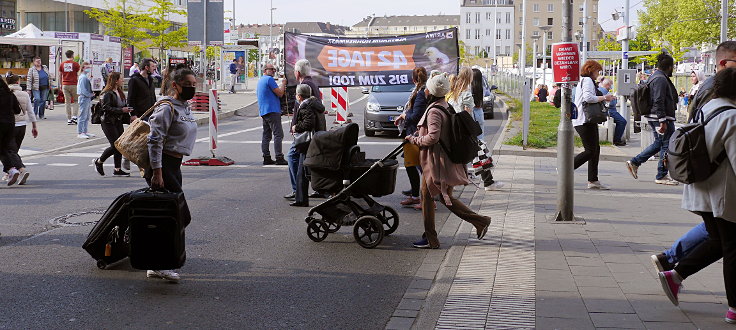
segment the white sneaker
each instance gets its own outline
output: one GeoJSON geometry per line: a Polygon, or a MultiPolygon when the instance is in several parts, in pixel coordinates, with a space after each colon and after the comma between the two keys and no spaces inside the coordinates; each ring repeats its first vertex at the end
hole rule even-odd
{"type": "Polygon", "coordinates": [[[2,177],[1,181],[2,180],[3,181],[7,181],[9,177],[7,173],[5,173],[2,177]]]}
{"type": "Polygon", "coordinates": [[[20,177],[20,172],[16,169],[15,168],[11,168],[8,173],[8,179],[7,186],[11,186],[17,182],[19,175],[20,177]]]}
{"type": "Polygon", "coordinates": [[[24,171],[20,174],[20,178],[17,184],[20,185],[25,185],[27,181],[30,174],[29,172],[25,171],[24,171]]]}
{"type": "Polygon", "coordinates": [[[674,180],[668,176],[666,176],[661,179],[655,179],[655,183],[659,184],[677,186],[675,185],[679,185],[679,182],[674,180]]]}
{"type": "Polygon", "coordinates": [[[87,136],[92,137],[96,137],[96,134],[90,133],[85,133],[87,136]]]}
{"type": "Polygon", "coordinates": [[[587,186],[588,189],[609,190],[610,190],[610,186],[606,185],[603,184],[598,181],[593,181],[595,182],[589,182],[587,186]]]}
{"type": "Polygon", "coordinates": [[[147,277],[150,278],[159,278],[167,280],[170,282],[174,283],[178,283],[180,279],[180,275],[176,272],[173,270],[147,270],[147,277]]]}
{"type": "Polygon", "coordinates": [[[89,136],[84,133],[80,133],[79,135],[78,133],[78,138],[83,139],[88,139],[91,137],[89,136]]]}
{"type": "Polygon", "coordinates": [[[495,182],[490,185],[485,187],[485,191],[491,191],[498,190],[502,189],[505,185],[505,183],[498,181],[493,181],[495,182]]]}

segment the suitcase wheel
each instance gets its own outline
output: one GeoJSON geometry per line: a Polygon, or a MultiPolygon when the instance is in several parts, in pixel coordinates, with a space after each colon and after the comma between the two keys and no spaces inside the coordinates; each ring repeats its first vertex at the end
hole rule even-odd
{"type": "Polygon", "coordinates": [[[98,268],[104,270],[109,265],[103,260],[97,260],[97,262],[96,264],[98,268]]]}

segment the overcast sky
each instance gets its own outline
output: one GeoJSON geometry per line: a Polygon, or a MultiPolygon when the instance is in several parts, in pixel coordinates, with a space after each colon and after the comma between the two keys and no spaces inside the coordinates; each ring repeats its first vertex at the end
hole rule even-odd
{"type": "MultiPolygon", "coordinates": [[[[367,16],[374,14],[379,16],[392,15],[460,14],[459,0],[370,0],[366,1],[344,0],[273,0],[273,7],[276,8],[273,19],[274,23],[283,23],[291,21],[316,21],[329,22],[340,25],[351,26],[357,23],[367,16]]],[[[236,17],[237,23],[255,23],[266,24],[270,22],[269,9],[271,0],[225,0],[225,10],[231,10],[234,2],[236,3],[236,17]]],[[[599,4],[599,20],[607,31],[614,30],[618,27],[623,25],[623,21],[611,21],[611,15],[616,7],[622,12],[623,1],[601,0],[599,4]]],[[[642,9],[643,1],[631,0],[632,10],[632,26],[636,21],[636,9],[642,9]]],[[[575,0],[576,3],[583,0],[575,0]]]]}

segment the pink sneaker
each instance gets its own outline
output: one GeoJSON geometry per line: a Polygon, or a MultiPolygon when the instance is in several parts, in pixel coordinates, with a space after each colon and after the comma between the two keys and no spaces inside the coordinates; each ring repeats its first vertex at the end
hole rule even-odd
{"type": "Polygon", "coordinates": [[[736,312],[734,312],[729,309],[727,312],[725,319],[724,318],[725,322],[726,322],[730,324],[736,324],[736,312]]]}
{"type": "Polygon", "coordinates": [[[674,271],[670,270],[671,271],[659,272],[658,274],[663,290],[672,303],[676,306],[679,306],[678,295],[679,291],[681,287],[681,283],[677,283],[675,279],[675,275],[674,271]]]}

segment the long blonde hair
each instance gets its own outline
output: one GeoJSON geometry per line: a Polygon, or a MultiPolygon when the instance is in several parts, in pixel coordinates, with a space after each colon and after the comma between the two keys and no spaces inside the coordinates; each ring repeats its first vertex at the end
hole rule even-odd
{"type": "Polygon", "coordinates": [[[457,76],[452,81],[450,90],[446,97],[446,100],[454,100],[458,98],[462,92],[468,89],[472,80],[472,75],[473,73],[471,67],[462,67],[459,72],[457,76]]]}

